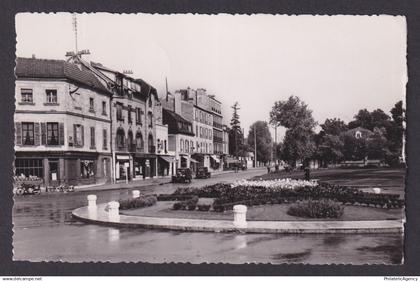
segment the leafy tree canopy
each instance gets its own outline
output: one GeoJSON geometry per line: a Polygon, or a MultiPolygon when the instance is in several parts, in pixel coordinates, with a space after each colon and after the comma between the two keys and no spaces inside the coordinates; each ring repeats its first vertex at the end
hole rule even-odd
{"type": "Polygon", "coordinates": [[[263,121],[257,121],[251,125],[249,131],[247,141],[248,139],[248,144],[251,150],[254,151],[254,137],[256,134],[257,152],[257,160],[265,163],[271,160],[272,152],[272,139],[267,122],[263,121]],[[256,133],[254,136],[254,127],[256,133]]]}

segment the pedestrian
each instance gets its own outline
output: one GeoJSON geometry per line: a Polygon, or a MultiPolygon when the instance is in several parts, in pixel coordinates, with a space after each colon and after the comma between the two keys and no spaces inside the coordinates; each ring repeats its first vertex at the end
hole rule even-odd
{"type": "Polygon", "coordinates": [[[306,166],[304,170],[305,170],[305,180],[309,181],[310,179],[310,170],[309,166],[306,166]]]}
{"type": "Polygon", "coordinates": [[[269,174],[271,171],[271,169],[269,165],[267,165],[267,173],[269,174]]]}

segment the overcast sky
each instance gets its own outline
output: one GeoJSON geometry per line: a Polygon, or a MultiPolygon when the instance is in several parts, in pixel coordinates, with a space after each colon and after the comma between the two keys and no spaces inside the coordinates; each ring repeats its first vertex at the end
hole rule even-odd
{"type": "MultiPolygon", "coordinates": [[[[230,107],[235,101],[239,101],[241,122],[246,134],[251,124],[258,119],[268,121],[270,111],[275,101],[287,99],[291,95],[296,95],[308,104],[317,122],[323,123],[326,118],[337,117],[347,122],[362,108],[373,109],[380,108],[387,112],[405,95],[406,72],[406,30],[404,17],[386,16],[340,16],[224,15],[160,15],[138,14],[126,15],[102,13],[90,14],[78,14],[78,49],[90,49],[91,55],[84,57],[120,71],[127,69],[133,71],[133,77],[144,79],[156,87],[160,95],[165,94],[165,77],[167,77],[170,91],[188,87],[205,89],[223,102],[224,122],[229,123],[232,114],[230,107]]],[[[17,56],[30,57],[33,53],[38,58],[65,59],[65,52],[75,50],[75,37],[72,24],[72,15],[68,13],[48,14],[26,14],[16,15],[17,56]]],[[[283,136],[284,130],[279,130],[279,139],[283,136]]]]}

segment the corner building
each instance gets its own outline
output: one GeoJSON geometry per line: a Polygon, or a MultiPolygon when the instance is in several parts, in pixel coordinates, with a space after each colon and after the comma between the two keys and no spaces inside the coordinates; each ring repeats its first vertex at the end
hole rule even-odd
{"type": "Polygon", "coordinates": [[[104,183],[111,181],[110,109],[109,109],[111,94],[90,71],[83,70],[80,66],[61,60],[53,60],[29,58],[17,58],[15,73],[17,78],[15,91],[16,107],[14,118],[15,126],[15,175],[36,176],[42,178],[46,186],[54,186],[64,183],[75,185],[87,185],[104,183]]]}

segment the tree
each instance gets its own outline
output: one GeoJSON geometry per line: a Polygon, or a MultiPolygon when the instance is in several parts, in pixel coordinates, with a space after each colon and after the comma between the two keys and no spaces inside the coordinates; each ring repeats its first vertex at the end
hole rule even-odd
{"type": "Polygon", "coordinates": [[[285,136],[282,149],[281,158],[292,166],[296,166],[296,161],[300,160],[304,162],[311,158],[315,151],[315,144],[312,138],[313,132],[302,128],[301,126],[296,128],[287,130],[285,136]]]}
{"type": "Polygon", "coordinates": [[[229,131],[229,150],[231,154],[235,155],[235,157],[242,156],[244,156],[244,150],[243,133],[240,124],[239,115],[238,111],[240,110],[238,102],[234,102],[236,103],[232,106],[233,112],[232,118],[230,123],[231,127],[229,131]]]}
{"type": "Polygon", "coordinates": [[[257,161],[261,162],[266,163],[271,160],[272,154],[272,139],[267,122],[263,121],[257,121],[251,125],[249,131],[247,139],[250,150],[254,152],[254,141],[255,137],[254,132],[254,127],[256,132],[257,154],[257,161]]]}
{"type": "Polygon", "coordinates": [[[355,120],[350,122],[349,124],[349,128],[351,129],[359,127],[363,127],[364,128],[372,131],[375,127],[388,129],[390,125],[390,117],[383,110],[379,109],[373,110],[375,111],[370,112],[366,109],[363,109],[358,112],[354,117],[355,120]]]}
{"type": "Polygon", "coordinates": [[[326,134],[328,135],[323,136],[321,143],[317,147],[316,157],[322,162],[324,166],[331,163],[337,163],[343,160],[344,156],[343,152],[344,148],[344,142],[340,136],[336,135],[326,134]]]}
{"type": "Polygon", "coordinates": [[[387,132],[387,137],[389,141],[389,147],[392,152],[399,153],[401,154],[403,143],[404,126],[403,123],[405,120],[405,111],[403,107],[402,101],[398,101],[391,110],[392,120],[387,132]]]}
{"type": "Polygon", "coordinates": [[[388,141],[385,136],[386,132],[384,128],[379,128],[375,127],[373,131],[373,134],[369,137],[367,145],[367,150],[368,158],[371,159],[375,159],[384,160],[386,156],[388,153],[388,141]]]}
{"type": "Polygon", "coordinates": [[[313,130],[316,125],[316,123],[312,116],[312,111],[308,109],[308,106],[296,96],[291,96],[285,101],[276,101],[270,113],[270,124],[277,126],[282,126],[287,129],[282,150],[282,159],[288,162],[292,165],[295,166],[298,160],[304,161],[309,159],[315,150],[315,144],[313,138],[313,130]]]}
{"type": "Polygon", "coordinates": [[[332,135],[334,136],[338,136],[342,133],[348,130],[348,126],[346,125],[344,121],[343,121],[338,118],[332,118],[330,119],[326,119],[324,123],[320,125],[324,134],[332,135]]]}
{"type": "Polygon", "coordinates": [[[367,156],[368,149],[367,145],[367,140],[364,138],[356,138],[353,136],[348,134],[344,134],[343,137],[343,141],[344,145],[343,150],[344,158],[347,160],[358,160],[365,159],[367,156]]]}
{"type": "Polygon", "coordinates": [[[277,126],[282,126],[288,129],[292,129],[297,127],[301,127],[306,128],[309,130],[313,130],[317,124],[316,123],[312,116],[312,111],[308,109],[308,106],[296,96],[291,96],[285,101],[276,101],[270,113],[270,124],[277,126]]]}

